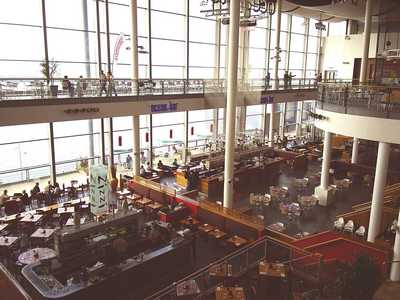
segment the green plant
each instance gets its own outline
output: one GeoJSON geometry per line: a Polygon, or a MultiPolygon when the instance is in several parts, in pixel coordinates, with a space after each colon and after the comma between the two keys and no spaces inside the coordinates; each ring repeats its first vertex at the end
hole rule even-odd
{"type": "Polygon", "coordinates": [[[54,84],[54,77],[56,73],[58,68],[58,64],[53,59],[49,61],[44,61],[40,63],[41,68],[41,72],[46,80],[52,85],[54,84]]]}

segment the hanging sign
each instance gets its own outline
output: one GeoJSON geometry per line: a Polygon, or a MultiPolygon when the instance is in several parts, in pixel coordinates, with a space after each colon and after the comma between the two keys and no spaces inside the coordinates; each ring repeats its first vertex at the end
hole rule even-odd
{"type": "Polygon", "coordinates": [[[261,95],[260,102],[262,104],[270,104],[274,102],[274,97],[271,95],[261,95]]]}
{"type": "Polygon", "coordinates": [[[90,167],[90,195],[91,213],[98,215],[105,214],[108,210],[108,203],[109,187],[107,177],[107,166],[103,165],[96,165],[90,167]]]}
{"type": "Polygon", "coordinates": [[[152,104],[151,107],[151,113],[156,113],[169,112],[173,112],[177,111],[177,103],[166,103],[164,104],[152,104]]]}

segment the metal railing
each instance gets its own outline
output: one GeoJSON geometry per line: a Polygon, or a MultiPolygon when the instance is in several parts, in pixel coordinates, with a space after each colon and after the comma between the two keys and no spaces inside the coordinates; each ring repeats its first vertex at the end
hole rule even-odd
{"type": "MultiPolygon", "coordinates": [[[[113,79],[111,83],[97,78],[55,78],[50,82],[44,79],[38,78],[0,78],[0,100],[23,100],[57,98],[87,98],[105,96],[113,97],[124,96],[168,95],[186,95],[214,93],[224,93],[226,90],[226,80],[199,79],[192,79],[188,80],[182,79],[145,79],[135,80],[124,78],[113,79]]],[[[248,80],[239,80],[237,88],[241,91],[251,91],[274,90],[274,80],[258,79],[252,79],[248,80]]],[[[305,78],[294,78],[291,80],[278,79],[278,89],[313,89],[317,87],[317,83],[315,79],[305,78]]]]}
{"type": "Polygon", "coordinates": [[[322,83],[324,84],[319,84],[319,97],[317,107],[325,110],[343,113],[384,118],[400,119],[400,87],[394,86],[362,85],[343,84],[322,83]]]}
{"type": "Polygon", "coordinates": [[[311,276],[320,277],[322,259],[320,255],[308,252],[281,242],[275,239],[266,236],[249,245],[230,254],[214,262],[184,278],[176,282],[154,294],[144,299],[147,300],[164,300],[181,299],[177,295],[177,290],[180,286],[190,281],[195,282],[200,292],[193,295],[194,299],[200,299],[215,292],[215,288],[224,282],[224,279],[220,277],[214,277],[210,275],[210,271],[219,266],[226,265],[228,270],[227,278],[239,278],[248,271],[258,266],[261,261],[265,260],[277,262],[304,272],[311,276]]]}

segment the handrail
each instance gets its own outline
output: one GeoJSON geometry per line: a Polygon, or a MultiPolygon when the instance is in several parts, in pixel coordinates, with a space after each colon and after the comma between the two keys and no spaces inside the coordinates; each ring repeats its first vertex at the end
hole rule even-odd
{"type": "Polygon", "coordinates": [[[376,117],[394,119],[400,119],[400,86],[388,85],[354,85],[347,83],[318,83],[319,93],[318,108],[325,110],[347,114],[351,114],[376,117]]]}
{"type": "MultiPolygon", "coordinates": [[[[178,79],[174,78],[166,79],[144,79],[134,80],[127,78],[115,78],[110,81],[106,81],[98,78],[52,78],[49,84],[46,79],[40,78],[0,78],[0,100],[23,100],[57,98],[82,98],[99,97],[104,95],[109,97],[128,96],[159,95],[192,95],[196,94],[203,95],[209,93],[226,93],[226,81],[223,79],[219,80],[209,79],[178,79]]],[[[278,90],[307,89],[317,89],[317,79],[309,78],[294,78],[291,80],[278,79],[278,90]]],[[[254,91],[273,90],[274,79],[267,80],[263,78],[261,79],[238,80],[238,89],[244,91],[254,91]]]]}
{"type": "MultiPolygon", "coordinates": [[[[149,297],[145,298],[145,300],[159,300],[166,296],[171,295],[176,292],[176,287],[188,280],[199,278],[203,274],[208,274],[208,271],[213,267],[227,262],[235,258],[245,254],[247,255],[246,261],[248,264],[248,254],[249,250],[253,249],[258,246],[264,244],[264,256],[256,259],[255,263],[265,260],[267,251],[268,243],[276,244],[289,249],[298,253],[302,253],[302,256],[297,256],[284,261],[280,263],[289,264],[296,263],[302,260],[307,258],[309,259],[313,257],[318,261],[315,262],[319,263],[321,262],[322,256],[318,254],[307,251],[290,244],[284,243],[276,239],[269,237],[265,236],[224,257],[219,259],[172,284],[162,289],[149,297]]],[[[222,282],[222,280],[219,282],[215,282],[206,290],[200,291],[201,295],[205,295],[215,288],[216,286],[222,282]]],[[[248,270],[249,269],[244,269],[242,273],[248,270]]],[[[254,263],[250,265],[254,268],[254,263]]]]}

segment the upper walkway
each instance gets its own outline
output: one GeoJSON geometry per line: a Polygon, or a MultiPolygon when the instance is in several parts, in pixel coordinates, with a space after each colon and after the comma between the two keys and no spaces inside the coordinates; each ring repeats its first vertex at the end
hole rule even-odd
{"type": "Polygon", "coordinates": [[[359,85],[352,85],[348,83],[321,83],[319,87],[318,108],[333,112],[370,117],[393,119],[400,119],[400,86],[359,85]]]}
{"type": "MultiPolygon", "coordinates": [[[[63,121],[139,115],[146,114],[179,111],[219,108],[226,107],[226,80],[194,79],[187,80],[179,79],[147,79],[135,81],[128,79],[114,79],[113,84],[115,91],[107,85],[102,87],[99,79],[86,79],[70,78],[71,88],[63,89],[63,78],[55,79],[49,86],[45,79],[31,78],[26,79],[14,78],[2,78],[0,82],[0,126],[63,121]],[[53,91],[50,85],[58,86],[53,91]]],[[[317,86],[314,79],[301,79],[294,78],[290,83],[280,79],[277,90],[273,88],[273,80],[256,79],[238,82],[237,106],[309,100],[317,100],[317,86]]]]}

